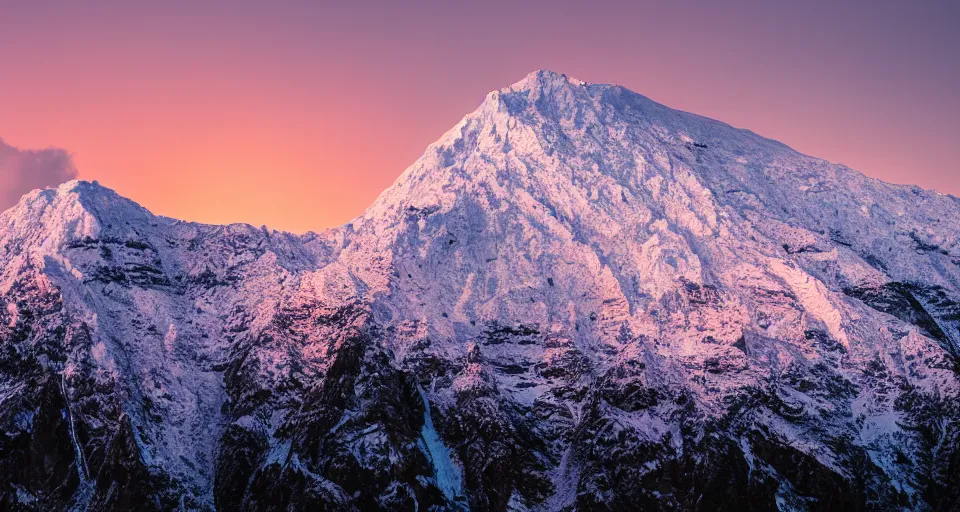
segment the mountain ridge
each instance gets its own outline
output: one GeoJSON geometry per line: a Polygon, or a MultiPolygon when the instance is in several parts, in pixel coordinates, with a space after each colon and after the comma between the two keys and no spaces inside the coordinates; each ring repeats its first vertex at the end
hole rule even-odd
{"type": "MultiPolygon", "coordinates": [[[[807,158],[816,160],[828,165],[845,168],[865,178],[888,186],[922,191],[925,193],[960,200],[951,194],[946,194],[909,184],[895,184],[865,175],[846,166],[801,153],[780,141],[756,133],[746,128],[738,128],[724,122],[682,110],[674,109],[658,103],[619,84],[591,84],[548,69],[539,69],[530,73],[522,79],[507,87],[489,92],[478,108],[472,113],[464,117],[467,118],[479,111],[483,110],[488,101],[501,102],[500,97],[504,92],[515,92],[519,90],[528,92],[541,91],[548,85],[554,86],[559,85],[584,87],[588,86],[604,89],[614,89],[641,98],[661,111],[669,112],[674,115],[685,116],[721,126],[735,132],[741,132],[750,137],[782,147],[807,158]]],[[[74,179],[47,190],[61,190],[65,188],[71,189],[78,185],[87,185],[99,187],[116,195],[115,191],[100,184],[97,180],[74,179]]],[[[330,227],[317,231],[311,230],[305,233],[297,233],[270,229],[277,232],[303,236],[313,234],[320,234],[330,231],[344,228],[364,216],[365,212],[361,212],[358,216],[342,225],[330,227]]],[[[179,221],[213,226],[247,225],[255,228],[254,224],[245,223],[210,224],[187,220],[155,215],[155,216],[179,221]]],[[[27,193],[22,197],[27,198],[33,196],[42,188],[27,193]]],[[[445,136],[427,147],[436,146],[445,136]]],[[[459,124],[447,131],[448,134],[456,130],[459,124]]],[[[117,196],[130,202],[130,199],[117,194],[117,196]]],[[[14,205],[7,210],[15,209],[19,205],[14,205]]],[[[401,174],[396,181],[400,181],[401,174]]]]}
{"type": "Polygon", "coordinates": [[[594,85],[542,70],[490,95],[428,149],[362,214],[342,227],[300,236],[241,224],[214,226],[158,217],[100,185],[78,181],[28,195],[0,217],[0,341],[0,465],[10,477],[0,484],[0,501],[8,508],[115,510],[142,504],[159,509],[331,509],[534,510],[731,509],[744,502],[756,510],[947,509],[960,501],[950,483],[960,472],[960,201],[918,188],[885,184],[729,125],[669,109],[618,86],[594,85]]]}

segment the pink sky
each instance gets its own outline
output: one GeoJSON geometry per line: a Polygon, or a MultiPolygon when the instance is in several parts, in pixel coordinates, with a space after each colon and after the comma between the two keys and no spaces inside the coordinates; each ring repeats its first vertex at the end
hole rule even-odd
{"type": "Polygon", "coordinates": [[[666,105],[722,120],[783,142],[803,152],[845,164],[878,178],[960,195],[960,58],[960,7],[958,2],[795,2],[665,2],[558,2],[396,3],[353,2],[346,5],[242,3],[220,5],[171,2],[153,6],[100,3],[86,8],[73,3],[26,2],[0,10],[0,138],[19,148],[61,147],[71,152],[82,179],[96,179],[160,214],[208,223],[246,222],[299,232],[342,224],[359,213],[431,143],[479,103],[487,92],[510,84],[536,68],[552,69],[589,82],[621,84],[666,105]]]}

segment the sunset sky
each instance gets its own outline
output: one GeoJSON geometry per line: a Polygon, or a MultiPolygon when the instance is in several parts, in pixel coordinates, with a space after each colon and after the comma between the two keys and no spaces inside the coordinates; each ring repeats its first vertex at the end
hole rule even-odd
{"type": "Polygon", "coordinates": [[[358,214],[438,137],[478,104],[488,91],[509,85],[537,68],[548,68],[593,83],[618,83],[669,106],[711,117],[779,140],[800,151],[851,166],[871,176],[960,195],[960,1],[792,2],[637,2],[232,2],[95,2],[0,2],[0,139],[0,188],[9,184],[37,154],[4,158],[4,148],[61,148],[70,153],[80,178],[95,179],[161,215],[212,223],[244,222],[300,232],[342,224],[358,214]]]}

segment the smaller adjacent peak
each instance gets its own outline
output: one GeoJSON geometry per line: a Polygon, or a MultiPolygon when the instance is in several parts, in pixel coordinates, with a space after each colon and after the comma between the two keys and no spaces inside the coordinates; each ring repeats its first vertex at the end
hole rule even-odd
{"type": "Polygon", "coordinates": [[[127,224],[131,222],[148,222],[154,217],[149,211],[138,204],[96,181],[73,180],[58,187],[57,191],[68,201],[76,201],[85,210],[102,222],[108,225],[115,224],[127,224]]]}
{"type": "Polygon", "coordinates": [[[24,197],[24,201],[40,199],[65,206],[76,207],[85,211],[99,219],[122,216],[132,219],[144,219],[153,216],[150,212],[133,201],[122,196],[112,189],[102,185],[98,181],[76,180],[70,180],[52,189],[33,192],[24,197]]]}
{"type": "Polygon", "coordinates": [[[53,188],[35,190],[23,196],[17,205],[3,214],[7,218],[10,229],[16,236],[26,240],[42,234],[41,238],[56,244],[86,237],[96,238],[108,232],[113,236],[123,238],[148,226],[156,219],[149,211],[95,181],[71,180],[53,188]]]}
{"type": "Polygon", "coordinates": [[[78,179],[74,179],[63,183],[56,187],[56,190],[60,193],[78,192],[79,193],[106,193],[115,194],[114,191],[102,185],[96,180],[91,181],[78,179]]]}
{"type": "Polygon", "coordinates": [[[103,187],[96,181],[91,181],[79,179],[74,179],[62,183],[55,187],[58,191],[70,191],[75,189],[79,187],[103,187]]]}
{"type": "Polygon", "coordinates": [[[32,203],[39,200],[48,202],[58,199],[81,201],[85,199],[108,198],[115,200],[125,200],[111,189],[103,186],[96,181],[90,181],[74,179],[53,187],[40,189],[36,189],[23,195],[19,202],[20,204],[27,203],[32,203]]]}
{"type": "Polygon", "coordinates": [[[112,189],[102,185],[96,180],[91,181],[81,180],[72,180],[62,184],[56,188],[56,194],[67,197],[73,197],[82,202],[111,203],[122,203],[140,208],[136,203],[120,195],[112,189]]]}

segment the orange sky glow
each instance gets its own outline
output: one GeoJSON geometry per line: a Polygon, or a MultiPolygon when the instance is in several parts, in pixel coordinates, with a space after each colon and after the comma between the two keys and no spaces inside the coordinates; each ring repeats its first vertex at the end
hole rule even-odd
{"type": "Polygon", "coordinates": [[[121,4],[79,8],[70,3],[27,2],[0,13],[0,138],[21,148],[61,147],[71,152],[82,179],[95,179],[161,215],[210,223],[244,222],[298,232],[340,225],[359,213],[430,144],[479,103],[488,91],[509,85],[536,68],[552,69],[589,82],[621,84],[669,106],[711,117],[779,140],[803,152],[848,165],[874,177],[960,195],[960,98],[959,17],[956,4],[932,1],[921,7],[901,2],[799,3],[794,8],[765,2],[643,4],[634,2],[566,3],[357,3],[341,6],[308,3],[278,7],[242,2],[227,6],[172,2],[149,7],[121,4]]]}

